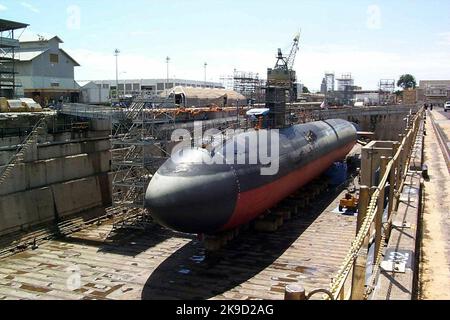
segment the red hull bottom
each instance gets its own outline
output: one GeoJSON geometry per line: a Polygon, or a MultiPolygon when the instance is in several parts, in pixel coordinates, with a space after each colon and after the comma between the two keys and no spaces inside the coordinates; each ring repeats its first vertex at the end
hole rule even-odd
{"type": "Polygon", "coordinates": [[[326,155],[287,175],[280,179],[256,189],[250,190],[243,193],[239,194],[235,210],[231,218],[222,230],[228,230],[249,222],[256,218],[267,210],[275,206],[281,201],[286,198],[300,188],[319,176],[326,170],[336,161],[345,157],[354,147],[355,143],[351,143],[326,155]]]}

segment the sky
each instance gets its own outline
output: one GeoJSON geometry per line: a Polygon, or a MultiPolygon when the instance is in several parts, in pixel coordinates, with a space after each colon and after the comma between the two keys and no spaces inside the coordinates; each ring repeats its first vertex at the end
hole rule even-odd
{"type": "Polygon", "coordinates": [[[340,0],[284,0],[279,1],[255,0],[130,0],[126,1],[106,0],[0,0],[0,18],[22,22],[30,25],[21,35],[20,40],[30,39],[39,34],[48,38],[57,35],[65,42],[61,46],[82,65],[75,70],[76,80],[115,79],[115,64],[114,49],[119,48],[119,79],[166,78],[166,57],[170,56],[169,77],[197,80],[204,80],[204,62],[208,64],[206,71],[208,80],[219,81],[222,76],[231,75],[234,69],[258,73],[265,79],[267,68],[275,66],[277,49],[281,48],[287,53],[297,32],[301,30],[300,48],[295,65],[299,80],[314,91],[319,89],[325,71],[335,72],[337,76],[346,73],[352,73],[356,84],[366,89],[376,89],[380,79],[398,79],[403,73],[411,73],[418,79],[450,79],[450,1],[446,0],[340,0]]]}

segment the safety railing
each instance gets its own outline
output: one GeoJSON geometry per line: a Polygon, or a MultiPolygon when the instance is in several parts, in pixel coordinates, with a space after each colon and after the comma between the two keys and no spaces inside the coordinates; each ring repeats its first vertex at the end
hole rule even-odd
{"type": "Polygon", "coordinates": [[[378,186],[370,188],[366,186],[360,186],[359,212],[357,222],[357,234],[342,265],[332,281],[329,290],[321,289],[312,291],[309,295],[305,295],[303,287],[295,288],[286,288],[286,300],[305,300],[318,293],[322,293],[325,300],[365,300],[369,298],[375,287],[383,257],[384,244],[389,237],[392,229],[394,213],[398,210],[401,195],[406,179],[410,164],[413,149],[424,115],[422,108],[415,116],[408,117],[406,134],[401,136],[401,142],[393,145],[393,158],[381,157],[380,172],[380,182],[378,186]],[[373,269],[367,286],[367,265],[369,257],[369,250],[370,246],[375,246],[373,262],[373,269]],[[387,209],[387,217],[385,212],[387,209]]]}
{"type": "Polygon", "coordinates": [[[359,213],[357,223],[357,235],[339,271],[333,280],[329,291],[335,300],[343,300],[347,299],[360,300],[368,298],[375,287],[379,269],[383,258],[382,256],[385,240],[389,239],[392,228],[393,213],[398,209],[401,193],[403,189],[409,167],[412,152],[423,116],[423,108],[412,119],[408,117],[407,130],[400,144],[394,144],[394,158],[381,157],[380,175],[381,180],[378,186],[371,189],[366,186],[361,186],[360,191],[359,213]],[[366,286],[366,266],[368,258],[368,248],[373,242],[375,246],[373,269],[368,286],[366,286]],[[387,206],[387,218],[383,222],[383,216],[387,206]],[[350,290],[345,291],[347,282],[350,282],[350,290]],[[352,275],[352,279],[348,278],[352,275]]]}

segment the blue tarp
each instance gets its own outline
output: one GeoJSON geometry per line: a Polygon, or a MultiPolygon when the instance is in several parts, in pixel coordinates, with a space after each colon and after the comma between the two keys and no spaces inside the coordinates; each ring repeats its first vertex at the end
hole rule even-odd
{"type": "Polygon", "coordinates": [[[342,184],[347,180],[348,172],[348,168],[346,163],[340,162],[335,162],[328,170],[325,174],[325,175],[329,177],[330,181],[330,185],[334,186],[338,186],[342,184]]]}

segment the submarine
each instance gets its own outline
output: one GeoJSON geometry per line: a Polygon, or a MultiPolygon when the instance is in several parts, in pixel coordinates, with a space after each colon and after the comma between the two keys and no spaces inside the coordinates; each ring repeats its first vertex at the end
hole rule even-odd
{"type": "Polygon", "coordinates": [[[250,159],[255,150],[267,149],[269,153],[275,153],[269,140],[257,139],[256,135],[271,134],[271,129],[246,132],[237,135],[211,150],[200,148],[186,148],[166,161],[155,174],[149,184],[145,197],[145,206],[151,213],[156,222],[172,230],[192,234],[212,234],[232,229],[248,223],[263,214],[300,188],[318,177],[331,167],[333,163],[344,159],[357,143],[357,130],[352,123],[339,119],[333,119],[295,125],[277,130],[277,171],[270,174],[263,174],[263,169],[274,164],[260,161],[241,163],[227,160],[233,158],[250,159]],[[252,146],[244,141],[258,141],[257,146],[252,146]]]}

